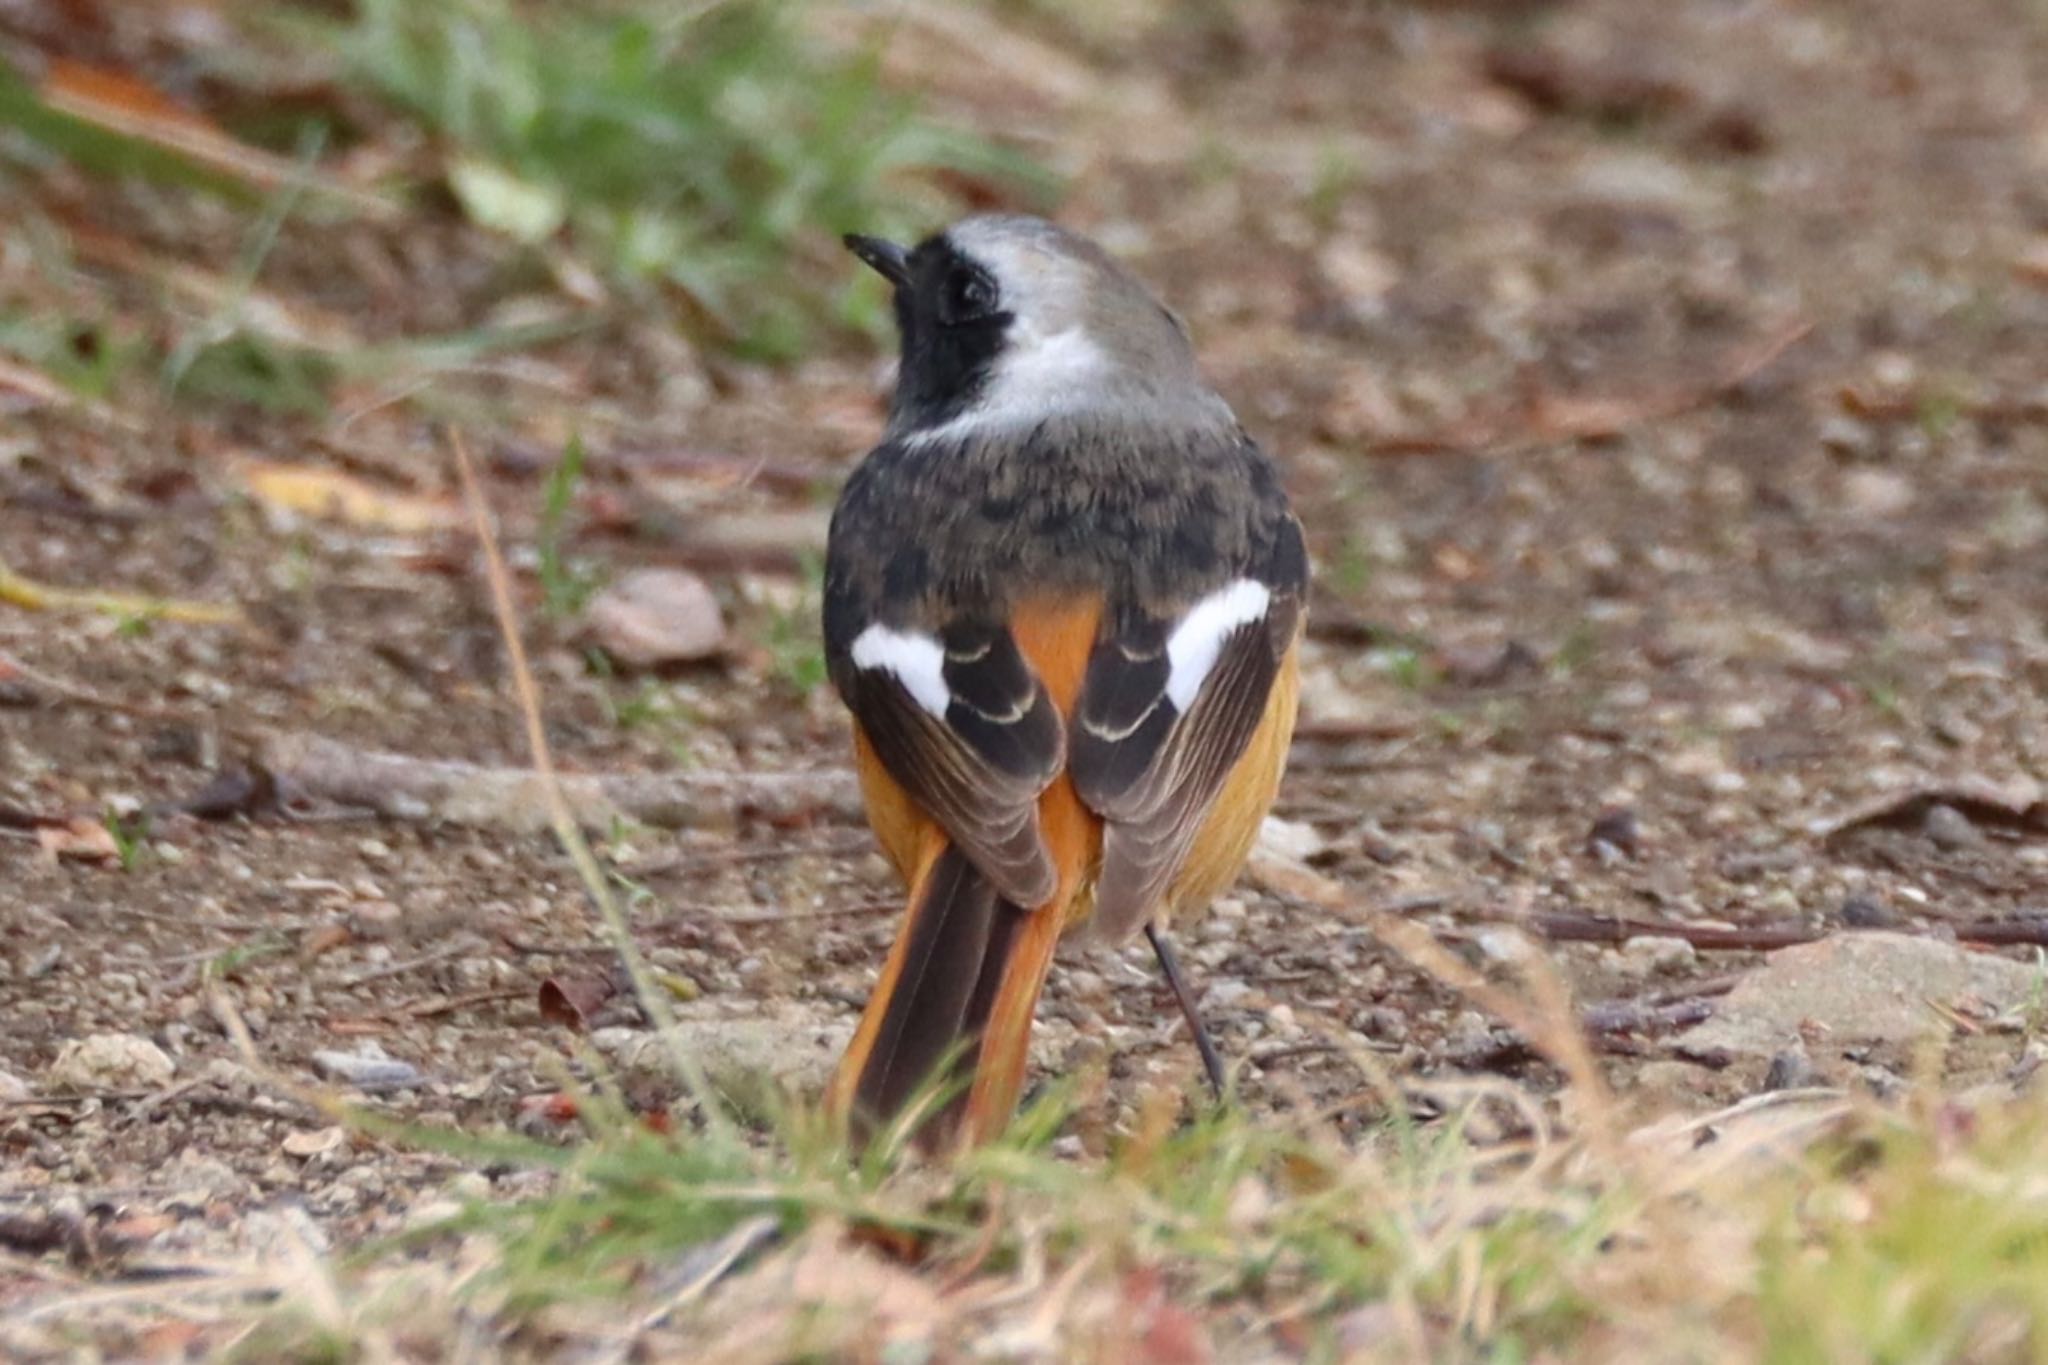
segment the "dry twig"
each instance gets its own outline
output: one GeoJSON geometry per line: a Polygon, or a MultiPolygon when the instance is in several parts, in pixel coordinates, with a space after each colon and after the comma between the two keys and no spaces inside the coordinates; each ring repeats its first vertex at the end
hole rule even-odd
{"type": "MultiPolygon", "coordinates": [[[[1481,913],[1480,918],[1519,926],[1553,942],[1624,943],[1633,938],[1658,937],[1681,939],[1702,951],[1771,951],[1858,931],[1789,924],[1734,927],[1560,913],[1481,913]]],[[[1981,946],[2048,946],[2048,917],[2020,917],[2007,919],[1960,921],[1925,930],[1902,928],[1888,932],[1935,938],[1949,938],[1981,946]]]]}
{"type": "MultiPolygon", "coordinates": [[[[311,799],[364,808],[391,819],[430,820],[532,833],[551,827],[546,774],[531,768],[489,766],[361,749],[318,735],[271,733],[261,740],[259,760],[294,799],[311,799]]],[[[722,772],[559,774],[557,781],[579,825],[602,830],[619,818],[662,829],[727,824],[744,811],[781,821],[816,815],[857,819],[860,807],[855,781],[849,772],[833,770],[783,773],[722,772]]]]}

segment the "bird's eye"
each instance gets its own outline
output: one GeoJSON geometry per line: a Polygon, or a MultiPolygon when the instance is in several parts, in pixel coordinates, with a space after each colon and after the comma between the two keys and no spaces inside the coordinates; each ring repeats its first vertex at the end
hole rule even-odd
{"type": "Polygon", "coordinates": [[[946,281],[942,306],[945,321],[950,324],[961,324],[985,319],[996,312],[999,300],[995,283],[984,271],[971,267],[955,270],[946,281]]]}

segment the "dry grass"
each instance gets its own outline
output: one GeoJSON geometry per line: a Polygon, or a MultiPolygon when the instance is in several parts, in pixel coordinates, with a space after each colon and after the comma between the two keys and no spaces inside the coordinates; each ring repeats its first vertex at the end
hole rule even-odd
{"type": "Polygon", "coordinates": [[[158,1324],[244,1319],[238,1351],[247,1359],[682,1358],[741,1361],[945,1356],[971,1345],[996,1357],[1094,1360],[1331,1359],[1938,1361],[2041,1360],[2048,1280],[2048,1117],[2038,1106],[1977,1110],[1938,1100],[1889,1112],[1821,1090],[1768,1096],[1704,1118],[1632,1130],[1615,1151],[1553,1125],[1509,1087],[1476,1085],[1427,1125],[1391,1117],[1351,1143],[1316,1118],[1288,1128],[1229,1112],[1183,1121],[1180,1096],[1155,1094],[1142,1126],[1095,1161],[1056,1155],[1047,1142],[1070,1113],[1056,1098],[1027,1113],[1009,1139],[948,1167],[923,1166],[893,1153],[857,1162],[802,1108],[781,1108],[765,1132],[663,1136],[595,1097],[584,1108],[590,1139],[573,1150],[472,1138],[442,1139],[465,1156],[544,1165],[557,1174],[550,1193],[516,1205],[442,1208],[418,1234],[339,1266],[284,1235],[267,1264],[170,1286],[80,1291],[10,1328],[17,1346],[59,1340],[66,1319],[158,1324]]]}

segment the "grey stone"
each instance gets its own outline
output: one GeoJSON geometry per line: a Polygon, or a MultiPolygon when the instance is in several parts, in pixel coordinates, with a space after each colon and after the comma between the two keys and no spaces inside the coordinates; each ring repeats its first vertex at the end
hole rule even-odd
{"type": "Polygon", "coordinates": [[[1858,932],[1779,950],[1734,988],[1711,1019],[1679,1036],[1678,1045],[1689,1054],[1724,1052],[1735,1057],[1770,1059],[1800,1042],[1805,1029],[1818,1026],[1831,1049],[1861,1043],[1909,1043],[1945,1027],[1928,1002],[1975,1001],[1997,1013],[2022,1005],[2038,989],[2036,968],[1933,939],[1882,932],[1858,932]]]}
{"type": "Polygon", "coordinates": [[[67,1041],[49,1067],[45,1078],[51,1089],[75,1093],[160,1087],[169,1083],[175,1074],[175,1065],[168,1056],[150,1040],[134,1034],[104,1033],[67,1041]]]}
{"type": "Polygon", "coordinates": [[[1923,828],[1927,838],[1939,848],[1953,850],[1976,846],[1984,840],[1982,834],[1966,815],[1955,807],[1944,803],[1937,803],[1928,808],[1923,818],[1923,828]]]}
{"type": "Polygon", "coordinates": [[[1760,1091],[1769,1092],[1803,1088],[1817,1083],[1818,1075],[1809,1056],[1803,1046],[1796,1046],[1782,1051],[1773,1056],[1760,1087],[1760,1091]]]}
{"type": "Polygon", "coordinates": [[[586,611],[588,633],[612,658],[630,667],[652,667],[707,658],[721,650],[726,638],[722,610],[712,589],[694,573],[672,568],[648,568],[630,572],[591,601],[586,611]]]}
{"type": "MultiPolygon", "coordinates": [[[[747,1093],[767,1082],[802,1095],[823,1090],[852,1031],[851,1018],[825,1018],[813,1011],[791,1005],[757,1004],[743,1013],[726,1013],[726,1002],[707,1002],[695,1008],[677,1011],[676,1027],[680,1048],[715,1088],[730,1093],[747,1093]]],[[[595,1040],[629,1072],[673,1074],[671,1045],[655,1030],[603,1030],[618,1036],[595,1040]]]]}

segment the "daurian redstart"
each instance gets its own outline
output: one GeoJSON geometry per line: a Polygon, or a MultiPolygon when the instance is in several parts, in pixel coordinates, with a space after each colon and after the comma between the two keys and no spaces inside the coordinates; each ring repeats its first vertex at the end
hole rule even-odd
{"type": "Polygon", "coordinates": [[[846,245],[893,286],[902,357],[885,435],[848,480],[831,523],[822,619],[830,675],[854,718],[856,761],[872,827],[909,890],[903,923],[832,1085],[828,1103],[863,1132],[895,1119],[949,1058],[966,1087],[930,1130],[966,1144],[992,1137],[1010,1119],[1024,1080],[1033,1015],[1060,936],[1083,923],[1112,943],[1146,930],[1201,1046],[1212,1084],[1222,1075],[1160,926],[1202,908],[1237,876],[1276,792],[1296,715],[1296,659],[1308,570],[1302,534],[1272,464],[1201,376],[1183,325],[1095,243],[1039,219],[996,215],[967,219],[913,248],[853,235],[846,245]]]}

